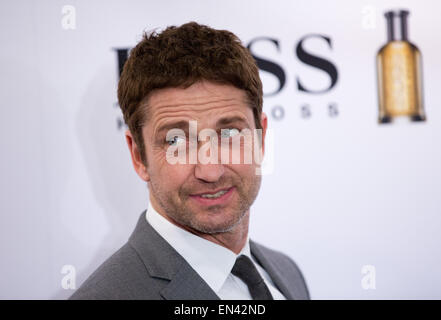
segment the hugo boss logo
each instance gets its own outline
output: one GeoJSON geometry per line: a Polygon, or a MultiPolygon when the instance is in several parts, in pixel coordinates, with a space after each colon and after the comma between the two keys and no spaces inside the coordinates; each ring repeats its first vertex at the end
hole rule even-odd
{"type": "MultiPolygon", "coordinates": [[[[332,91],[335,87],[338,81],[338,70],[335,64],[324,57],[332,48],[332,39],[328,36],[320,34],[308,34],[299,39],[297,43],[292,47],[293,54],[293,58],[307,66],[324,73],[329,79],[328,83],[325,87],[322,84],[314,85],[303,80],[301,73],[294,70],[285,70],[281,64],[276,62],[277,58],[280,54],[282,49],[281,43],[278,39],[269,37],[258,37],[251,40],[247,46],[256,62],[259,70],[269,73],[277,79],[278,84],[276,89],[269,92],[264,92],[264,97],[270,97],[274,101],[281,92],[285,89],[288,76],[293,76],[295,80],[295,86],[287,89],[297,92],[303,93],[303,95],[314,97],[326,94],[332,91]],[[312,52],[306,49],[306,44],[310,41],[320,41],[324,43],[328,52],[312,52]],[[261,42],[274,47],[276,53],[272,56],[266,56],[258,49],[261,42]]],[[[302,98],[298,104],[298,115],[303,119],[308,119],[313,117],[313,108],[323,106],[316,106],[307,98],[302,98]]],[[[119,78],[123,69],[124,64],[128,58],[130,48],[112,48],[116,54],[117,69],[119,78]]],[[[274,103],[268,112],[274,120],[284,120],[287,108],[293,106],[287,106],[281,103],[274,103]]],[[[324,106],[328,116],[333,119],[339,115],[338,104],[334,101],[328,101],[324,106]]],[[[117,127],[119,130],[126,126],[124,122],[121,113],[117,117],[117,127]]],[[[115,102],[113,107],[119,110],[118,102],[115,102]]]]}
{"type": "MultiPolygon", "coordinates": [[[[314,96],[326,94],[333,90],[338,81],[338,70],[335,64],[331,61],[325,58],[327,52],[312,52],[306,49],[306,44],[311,41],[319,41],[323,42],[328,50],[332,50],[332,39],[326,35],[316,34],[308,34],[299,39],[292,48],[293,58],[309,67],[316,69],[325,74],[329,78],[329,82],[327,86],[308,84],[302,79],[302,75],[299,71],[293,70],[285,70],[282,64],[275,62],[282,52],[282,47],[279,39],[268,37],[260,37],[252,39],[249,43],[247,47],[255,59],[260,70],[269,73],[277,79],[278,85],[275,90],[268,92],[264,92],[264,97],[269,97],[273,100],[286,88],[287,76],[292,76],[295,80],[295,86],[287,89],[294,93],[299,92],[310,96],[314,96]],[[262,42],[275,48],[275,54],[271,56],[264,56],[258,49],[262,42]]],[[[298,105],[300,117],[306,119],[311,118],[313,114],[312,110],[313,106],[312,102],[308,98],[304,98],[298,105]]],[[[285,107],[279,103],[272,106],[270,114],[276,120],[282,120],[285,115],[285,107]]],[[[327,102],[327,112],[329,117],[335,117],[339,114],[337,102],[332,101],[327,102]]]]}

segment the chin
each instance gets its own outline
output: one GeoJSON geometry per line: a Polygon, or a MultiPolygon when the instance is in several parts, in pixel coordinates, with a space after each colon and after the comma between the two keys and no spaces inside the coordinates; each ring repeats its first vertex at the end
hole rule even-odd
{"type": "Polygon", "coordinates": [[[223,233],[231,231],[234,227],[234,225],[202,225],[204,226],[199,226],[196,228],[195,229],[200,232],[206,234],[216,234],[223,233]]]}
{"type": "Polygon", "coordinates": [[[210,234],[221,233],[227,232],[232,230],[236,226],[240,223],[241,219],[240,217],[233,217],[229,215],[228,216],[224,215],[217,215],[214,217],[203,217],[206,219],[197,219],[197,221],[193,221],[192,226],[195,229],[201,232],[210,234]]]}

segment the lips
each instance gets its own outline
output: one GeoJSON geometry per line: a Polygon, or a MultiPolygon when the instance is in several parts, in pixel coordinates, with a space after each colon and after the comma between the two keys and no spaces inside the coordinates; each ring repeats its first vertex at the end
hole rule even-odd
{"type": "Polygon", "coordinates": [[[219,189],[215,191],[210,191],[202,192],[195,194],[190,195],[192,196],[196,196],[209,195],[213,195],[223,192],[228,192],[231,187],[227,188],[219,189]]]}
{"type": "Polygon", "coordinates": [[[213,205],[226,204],[227,202],[231,197],[235,189],[234,187],[230,187],[230,188],[215,190],[217,191],[209,191],[196,194],[190,195],[190,198],[194,200],[201,205],[213,205]]]}

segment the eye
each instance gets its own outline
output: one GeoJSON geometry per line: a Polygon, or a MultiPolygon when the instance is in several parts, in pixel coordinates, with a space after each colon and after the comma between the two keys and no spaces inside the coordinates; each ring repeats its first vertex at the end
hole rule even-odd
{"type": "Polygon", "coordinates": [[[233,128],[229,129],[222,129],[221,132],[221,138],[229,138],[234,136],[238,134],[239,134],[239,130],[236,128],[233,128]]]}
{"type": "Polygon", "coordinates": [[[180,145],[184,143],[185,143],[185,137],[181,136],[174,136],[170,138],[172,139],[167,140],[168,144],[171,146],[175,146],[180,145]]]}

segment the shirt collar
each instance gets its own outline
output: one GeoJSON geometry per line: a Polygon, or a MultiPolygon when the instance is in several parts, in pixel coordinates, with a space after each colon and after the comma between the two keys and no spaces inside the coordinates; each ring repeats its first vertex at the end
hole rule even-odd
{"type": "Polygon", "coordinates": [[[238,255],[226,248],[210,241],[193,234],[173,224],[157,212],[149,202],[148,209],[146,213],[146,218],[149,224],[178,252],[202,278],[210,287],[215,293],[219,292],[230,273],[235,263],[236,259],[239,255],[243,254],[251,258],[249,242],[248,236],[244,247],[238,255]]]}

